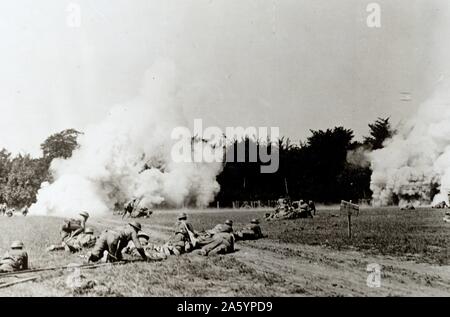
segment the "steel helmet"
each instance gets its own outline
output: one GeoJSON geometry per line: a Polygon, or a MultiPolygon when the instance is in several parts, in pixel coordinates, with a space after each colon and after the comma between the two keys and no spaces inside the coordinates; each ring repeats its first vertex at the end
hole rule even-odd
{"type": "Polygon", "coordinates": [[[17,241],[13,241],[10,247],[12,248],[10,249],[21,249],[25,246],[24,245],[22,241],[16,240],[17,241]]]}
{"type": "Polygon", "coordinates": [[[251,220],[251,223],[254,224],[259,224],[259,220],[255,218],[251,220]]]}
{"type": "Polygon", "coordinates": [[[87,228],[83,231],[87,234],[94,234],[94,232],[93,228],[87,228]]]}
{"type": "Polygon", "coordinates": [[[146,239],[149,240],[150,236],[146,233],[142,231],[140,232],[139,232],[137,236],[140,238],[141,237],[146,239]]]}
{"type": "Polygon", "coordinates": [[[142,228],[140,223],[135,221],[131,222],[129,222],[130,227],[131,226],[138,231],[141,231],[141,227],[142,228]]]}
{"type": "Polygon", "coordinates": [[[226,224],[230,226],[234,225],[233,224],[233,221],[229,219],[228,218],[225,222],[225,224],[226,224]]]}
{"type": "Polygon", "coordinates": [[[178,220],[186,220],[187,218],[187,214],[183,212],[178,215],[178,220]]]}
{"type": "Polygon", "coordinates": [[[83,216],[85,218],[89,218],[89,213],[84,211],[82,212],[80,212],[79,215],[83,216]]]}

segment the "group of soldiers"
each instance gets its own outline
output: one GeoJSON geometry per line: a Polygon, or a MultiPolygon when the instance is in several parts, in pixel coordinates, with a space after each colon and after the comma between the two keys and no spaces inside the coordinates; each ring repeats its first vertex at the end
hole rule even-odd
{"type": "Polygon", "coordinates": [[[266,221],[286,219],[308,218],[312,218],[316,213],[316,208],[314,202],[310,200],[309,201],[303,200],[296,201],[292,202],[287,198],[280,198],[277,203],[274,213],[269,213],[264,216],[266,221]]]}
{"type": "MultiPolygon", "coordinates": [[[[5,203],[1,203],[3,204],[0,204],[0,215],[11,217],[16,213],[16,209],[14,208],[8,208],[8,207],[5,203]]],[[[25,206],[24,207],[20,209],[20,213],[24,216],[26,216],[28,213],[28,208],[29,207],[25,206]]]]}
{"type": "MultiPolygon", "coordinates": [[[[65,220],[60,229],[61,243],[48,247],[47,251],[58,251],[65,250],[73,253],[83,251],[88,251],[85,257],[88,263],[97,262],[113,262],[123,260],[123,256],[140,257],[145,260],[163,260],[169,256],[192,252],[206,256],[214,254],[224,254],[233,252],[235,241],[260,239],[264,237],[258,219],[252,219],[249,224],[235,232],[233,228],[233,221],[229,219],[209,230],[196,232],[187,218],[187,213],[179,213],[174,228],[174,232],[167,242],[162,245],[155,245],[150,243],[150,236],[142,230],[141,224],[136,221],[131,221],[124,225],[113,229],[106,229],[98,236],[94,235],[94,230],[86,225],[89,218],[89,212],[80,212],[77,217],[65,220]]],[[[16,265],[12,269],[26,269],[26,266],[16,265]]]]}

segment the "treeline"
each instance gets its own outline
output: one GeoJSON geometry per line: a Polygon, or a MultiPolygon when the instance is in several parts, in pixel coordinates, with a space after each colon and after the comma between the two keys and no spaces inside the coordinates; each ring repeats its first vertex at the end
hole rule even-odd
{"type": "MultiPolygon", "coordinates": [[[[370,199],[371,195],[370,184],[371,171],[368,162],[364,162],[365,157],[362,153],[382,147],[385,140],[391,137],[394,133],[388,118],[384,119],[380,118],[373,123],[369,124],[369,135],[365,137],[362,142],[354,140],[354,134],[352,130],[340,127],[325,130],[311,131],[311,136],[307,138],[306,142],[293,143],[289,138],[281,138],[278,143],[279,159],[279,168],[276,173],[264,174],[260,172],[261,162],[240,162],[225,163],[223,171],[218,177],[221,189],[215,200],[222,206],[231,206],[233,201],[266,201],[288,196],[292,199],[308,199],[324,203],[338,203],[341,199],[357,201],[361,199],[370,199]]],[[[248,155],[249,145],[256,142],[249,139],[234,142],[235,149],[244,143],[248,155]]],[[[256,141],[257,146],[261,146],[260,142],[256,141]]]]}
{"type": "Polygon", "coordinates": [[[0,203],[5,203],[9,206],[19,208],[30,205],[36,201],[36,195],[42,183],[46,181],[52,181],[49,169],[51,161],[55,158],[67,158],[71,156],[73,150],[78,146],[77,141],[77,136],[81,133],[73,129],[69,129],[52,135],[41,144],[42,156],[38,158],[32,158],[29,154],[13,156],[5,149],[0,150],[0,203]]]}
{"type": "MultiPolygon", "coordinates": [[[[218,201],[221,206],[231,206],[233,201],[266,201],[288,196],[292,199],[308,199],[324,203],[336,203],[343,199],[350,200],[367,199],[371,198],[370,183],[371,170],[368,165],[360,164],[365,158],[359,153],[381,148],[385,140],[394,134],[388,119],[379,119],[369,125],[370,133],[362,142],[355,141],[353,131],[342,127],[336,127],[332,129],[311,131],[311,136],[304,142],[294,143],[288,138],[281,138],[276,147],[279,152],[279,169],[274,173],[261,173],[260,168],[263,163],[259,161],[253,162],[246,162],[225,163],[222,172],[217,178],[221,188],[213,205],[218,201]],[[352,159],[347,159],[350,152],[352,159]]],[[[77,137],[82,133],[71,128],[50,136],[41,144],[42,156],[34,159],[29,155],[18,155],[13,157],[6,149],[0,150],[0,202],[18,208],[30,205],[36,201],[36,195],[42,183],[46,181],[51,182],[50,163],[55,158],[68,158],[78,146],[77,137]]],[[[251,142],[257,147],[265,145],[248,139],[236,140],[228,150],[245,145],[247,159],[251,142]]]]}

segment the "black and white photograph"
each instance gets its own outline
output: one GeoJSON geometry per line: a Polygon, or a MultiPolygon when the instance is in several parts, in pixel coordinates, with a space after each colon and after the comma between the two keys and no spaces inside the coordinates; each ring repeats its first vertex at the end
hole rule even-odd
{"type": "Polygon", "coordinates": [[[311,297],[450,297],[450,2],[446,0],[93,0],[5,0],[0,2],[0,298],[93,298],[169,298],[168,310],[175,312],[274,312],[282,306],[273,299],[311,297]]]}

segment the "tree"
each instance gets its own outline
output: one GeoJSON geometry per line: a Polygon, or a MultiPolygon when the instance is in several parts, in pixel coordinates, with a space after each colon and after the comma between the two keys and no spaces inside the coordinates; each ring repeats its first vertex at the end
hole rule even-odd
{"type": "Polygon", "coordinates": [[[52,135],[45,140],[41,145],[41,149],[43,152],[43,158],[50,162],[55,158],[62,158],[66,159],[72,156],[73,151],[79,146],[77,140],[78,135],[82,133],[74,129],[68,129],[52,135]]]}
{"type": "Polygon", "coordinates": [[[395,134],[395,130],[392,129],[390,122],[389,123],[390,118],[389,117],[385,119],[379,118],[373,123],[369,124],[370,132],[370,136],[364,138],[364,145],[368,146],[368,148],[372,150],[376,150],[382,148],[385,141],[390,138],[395,134]]]}
{"type": "Polygon", "coordinates": [[[8,176],[11,169],[11,153],[6,150],[7,149],[2,149],[0,152],[0,203],[2,203],[6,201],[6,188],[8,180],[8,176]]]}
{"type": "Polygon", "coordinates": [[[42,182],[46,180],[48,170],[44,158],[34,159],[27,155],[24,156],[20,155],[12,159],[7,181],[4,192],[5,198],[8,205],[20,208],[26,205],[28,206],[36,201],[36,196],[37,192],[40,187],[42,182]]]}
{"type": "Polygon", "coordinates": [[[311,130],[312,135],[307,140],[306,152],[305,165],[305,187],[302,194],[305,198],[325,202],[339,202],[341,194],[340,185],[338,180],[344,169],[346,163],[347,153],[352,144],[353,134],[352,130],[341,127],[337,127],[331,129],[315,131],[311,130]]]}

